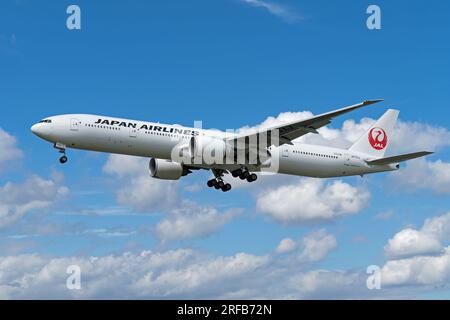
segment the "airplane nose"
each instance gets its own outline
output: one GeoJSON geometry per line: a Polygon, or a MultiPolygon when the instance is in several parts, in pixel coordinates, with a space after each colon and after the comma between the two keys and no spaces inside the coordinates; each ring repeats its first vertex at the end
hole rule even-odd
{"type": "Polygon", "coordinates": [[[34,124],[31,128],[32,133],[36,135],[38,135],[38,130],[39,132],[38,128],[38,125],[36,124],[34,124]]]}
{"type": "Polygon", "coordinates": [[[50,141],[52,137],[52,129],[51,125],[44,123],[36,123],[38,124],[34,124],[31,128],[31,132],[37,136],[43,139],[48,140],[50,141]]]}

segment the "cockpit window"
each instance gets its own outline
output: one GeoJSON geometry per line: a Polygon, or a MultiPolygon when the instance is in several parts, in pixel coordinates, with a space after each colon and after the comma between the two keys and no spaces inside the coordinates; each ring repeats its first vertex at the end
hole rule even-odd
{"type": "Polygon", "coordinates": [[[49,119],[43,119],[45,120],[41,120],[40,123],[49,123],[53,122],[49,119]]]}

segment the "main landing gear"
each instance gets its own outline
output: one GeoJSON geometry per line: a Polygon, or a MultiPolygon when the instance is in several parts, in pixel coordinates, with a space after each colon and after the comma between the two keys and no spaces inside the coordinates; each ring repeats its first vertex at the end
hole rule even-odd
{"type": "Polygon", "coordinates": [[[231,172],[232,176],[236,178],[238,177],[242,180],[246,180],[249,182],[253,182],[257,180],[257,176],[255,173],[251,173],[246,169],[241,168],[231,172]]]}
{"type": "MultiPolygon", "coordinates": [[[[207,186],[211,188],[215,188],[217,190],[221,189],[223,192],[227,192],[231,190],[232,186],[230,184],[223,181],[223,171],[215,169],[213,170],[212,170],[215,177],[215,178],[210,180],[207,182],[207,186]]],[[[231,172],[232,176],[236,178],[238,177],[242,180],[247,180],[248,182],[252,182],[257,180],[257,176],[255,173],[251,173],[245,168],[241,168],[231,172]]]]}
{"type": "Polygon", "coordinates": [[[220,189],[224,192],[226,192],[230,191],[232,187],[229,183],[225,183],[222,179],[221,177],[219,178],[212,179],[207,182],[208,187],[213,187],[217,190],[220,189]]]}
{"type": "Polygon", "coordinates": [[[224,171],[216,169],[213,169],[212,171],[215,177],[215,178],[208,181],[207,183],[208,187],[212,188],[213,187],[217,190],[221,189],[223,192],[227,192],[231,190],[231,188],[232,188],[230,184],[223,181],[223,173],[224,171]]]}
{"type": "Polygon", "coordinates": [[[59,143],[55,143],[54,146],[55,149],[59,150],[59,154],[60,153],[63,155],[59,158],[59,162],[62,164],[65,164],[68,160],[68,156],[67,158],[65,150],[65,145],[59,143]]]}

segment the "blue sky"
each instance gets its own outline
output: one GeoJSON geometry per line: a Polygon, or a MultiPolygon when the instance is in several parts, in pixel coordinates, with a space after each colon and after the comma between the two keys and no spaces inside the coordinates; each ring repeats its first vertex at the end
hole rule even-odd
{"type": "MultiPolygon", "coordinates": [[[[448,16],[450,4],[444,1],[376,1],[382,12],[382,30],[367,30],[366,23],[368,2],[292,1],[201,0],[193,1],[134,1],[130,3],[105,1],[75,1],[81,8],[82,30],[69,31],[66,27],[68,1],[9,0],[0,2],[0,105],[2,112],[0,123],[0,201],[0,217],[15,216],[12,222],[0,224],[0,257],[28,261],[35,253],[39,258],[32,272],[37,272],[55,260],[63,265],[67,259],[112,255],[118,259],[128,252],[138,257],[145,249],[162,255],[191,249],[194,258],[170,267],[181,272],[209,263],[248,258],[263,275],[279,266],[298,274],[294,280],[286,276],[280,280],[291,289],[273,288],[262,297],[326,298],[352,297],[351,291],[337,290],[343,284],[315,284],[316,290],[304,291],[310,277],[322,270],[340,275],[345,283],[368,297],[416,297],[447,298],[450,281],[450,262],[440,278],[420,282],[424,275],[391,280],[388,273],[395,266],[424,260],[421,270],[447,257],[444,252],[450,238],[450,222],[444,222],[449,211],[450,121],[447,106],[450,99],[450,53],[448,16]],[[309,111],[316,114],[369,99],[384,98],[384,103],[363,109],[335,121],[319,143],[341,146],[352,142],[344,121],[359,130],[392,106],[401,110],[397,144],[391,153],[425,150],[437,151],[434,156],[405,165],[403,173],[312,182],[302,178],[282,177],[263,179],[251,187],[241,187],[226,195],[205,188],[208,173],[195,173],[177,183],[153,184],[148,174],[146,160],[134,159],[121,165],[105,154],[69,150],[69,163],[63,167],[57,162],[58,154],[50,145],[32,135],[29,129],[32,124],[49,115],[72,113],[102,114],[127,118],[193,125],[194,120],[203,120],[203,127],[225,129],[261,124],[270,116],[282,118],[279,114],[309,111]],[[261,197],[288,186],[294,194],[302,195],[302,186],[313,186],[318,183],[318,194],[310,200],[327,201],[327,188],[343,182],[350,194],[361,201],[357,208],[347,211],[328,203],[333,218],[302,222],[288,223],[279,220],[276,212],[261,208],[261,197]],[[374,293],[364,288],[365,270],[371,264],[379,265],[387,275],[388,287],[374,293]],[[178,238],[172,239],[156,227],[166,220],[183,222],[186,217],[199,224],[196,230],[183,230],[178,238]],[[288,253],[275,252],[281,240],[287,237],[298,243],[288,253]],[[443,225],[441,235],[424,226],[426,220],[443,225]],[[325,253],[318,259],[305,259],[307,250],[325,253]],[[132,197],[135,190],[149,192],[149,199],[132,197]],[[430,248],[431,239],[439,242],[441,248],[430,248]],[[21,204],[29,204],[33,209],[20,209],[21,204]],[[318,245],[309,249],[308,239],[318,245]],[[412,236],[413,248],[407,246],[412,236]]],[[[218,283],[208,291],[200,285],[172,294],[164,288],[141,295],[130,289],[127,297],[149,298],[182,297],[255,297],[251,290],[271,288],[277,280],[271,283],[259,281],[239,284],[247,269],[234,276],[217,267],[222,278],[204,281],[218,283]],[[236,285],[221,292],[220,280],[236,285]]],[[[45,288],[33,283],[34,289],[10,288],[0,293],[0,298],[32,297],[45,288]]],[[[119,284],[111,295],[101,290],[85,297],[117,297],[123,289],[119,284]]],[[[60,291],[61,283],[56,279],[48,294],[60,291]]],[[[132,279],[123,278],[119,283],[128,288],[132,279]]],[[[92,282],[102,280],[102,275],[88,275],[92,282]]],[[[65,290],[68,298],[84,296],[65,290]]],[[[300,206],[293,214],[303,214],[300,206]]],[[[154,271],[162,277],[169,275],[154,271]]]]}

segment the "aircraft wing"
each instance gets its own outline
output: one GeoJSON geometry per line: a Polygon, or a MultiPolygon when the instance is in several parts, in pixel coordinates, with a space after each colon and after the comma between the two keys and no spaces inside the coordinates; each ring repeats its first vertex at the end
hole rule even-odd
{"type": "Polygon", "coordinates": [[[331,120],[336,117],[357,109],[379,102],[384,101],[381,99],[379,100],[369,100],[361,103],[346,107],[322,114],[304,120],[287,123],[269,128],[255,133],[239,135],[227,140],[230,141],[236,141],[240,139],[250,139],[247,141],[257,141],[258,136],[265,135],[267,136],[269,146],[274,144],[277,146],[285,144],[292,144],[292,140],[296,139],[308,133],[318,133],[316,130],[331,123],[331,120]],[[277,129],[279,133],[279,139],[278,144],[272,137],[273,132],[276,132],[277,129]]]}
{"type": "Polygon", "coordinates": [[[421,151],[423,152],[418,152],[406,154],[395,156],[377,159],[376,160],[366,161],[369,165],[385,165],[394,163],[398,163],[429,155],[434,153],[433,152],[421,151]]]}

